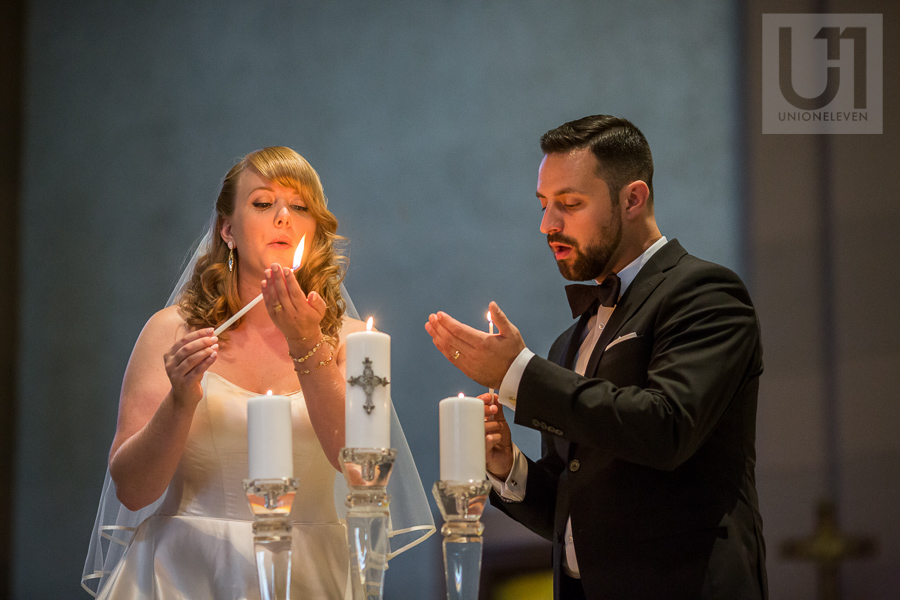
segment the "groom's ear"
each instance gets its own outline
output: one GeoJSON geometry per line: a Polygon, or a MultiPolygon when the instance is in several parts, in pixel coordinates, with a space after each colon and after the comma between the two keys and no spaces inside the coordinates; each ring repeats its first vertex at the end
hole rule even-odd
{"type": "Polygon", "coordinates": [[[620,204],[623,209],[625,219],[632,220],[645,213],[650,208],[648,203],[650,194],[649,188],[645,182],[641,180],[637,180],[625,186],[620,191],[620,204]]]}

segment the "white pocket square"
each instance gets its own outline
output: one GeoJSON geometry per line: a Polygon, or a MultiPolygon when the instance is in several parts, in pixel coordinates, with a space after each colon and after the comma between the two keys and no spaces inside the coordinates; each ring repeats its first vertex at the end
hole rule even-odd
{"type": "Polygon", "coordinates": [[[624,341],[638,337],[636,336],[638,335],[634,332],[627,334],[619,337],[610,343],[606,348],[607,351],[614,346],[624,341]]]}

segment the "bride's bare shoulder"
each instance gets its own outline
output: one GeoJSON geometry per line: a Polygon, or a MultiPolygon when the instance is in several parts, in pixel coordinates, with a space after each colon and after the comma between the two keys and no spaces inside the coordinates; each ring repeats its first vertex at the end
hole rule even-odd
{"type": "Polygon", "coordinates": [[[188,326],[178,306],[173,305],[165,308],[154,314],[148,321],[144,327],[141,336],[160,342],[171,344],[176,340],[184,336],[189,330],[188,326]]]}

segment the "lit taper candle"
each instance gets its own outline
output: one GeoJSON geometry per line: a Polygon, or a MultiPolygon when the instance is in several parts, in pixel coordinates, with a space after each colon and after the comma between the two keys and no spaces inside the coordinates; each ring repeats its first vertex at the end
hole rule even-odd
{"type": "MultiPolygon", "coordinates": [[[[490,311],[489,309],[487,312],[487,318],[489,325],[489,334],[492,335],[494,334],[494,325],[490,311]]],[[[489,392],[491,399],[490,401],[493,403],[493,399],[494,389],[489,387],[489,392]]]]}

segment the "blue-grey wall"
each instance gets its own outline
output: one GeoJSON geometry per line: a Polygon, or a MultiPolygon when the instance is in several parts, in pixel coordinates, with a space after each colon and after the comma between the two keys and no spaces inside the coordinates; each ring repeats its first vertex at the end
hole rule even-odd
{"type": "MultiPolygon", "coordinates": [[[[423,326],[430,311],[441,310],[483,326],[487,303],[496,299],[540,354],[567,324],[563,284],[538,228],[541,211],[534,195],[541,133],[566,121],[599,111],[628,117],[642,128],[655,152],[657,217],[663,231],[696,254],[741,270],[737,200],[737,22],[730,2],[649,0],[628,3],[519,1],[481,2],[175,2],[135,3],[36,1],[29,2],[22,250],[21,338],[14,574],[16,597],[80,597],[78,582],[116,416],[119,385],[133,343],[146,319],[165,302],[186,252],[206,222],[221,178],[236,158],[265,145],[291,145],[317,167],[344,235],[351,239],[348,286],[360,312],[393,336],[393,396],[427,490],[438,475],[437,400],[460,391],[479,392],[434,350],[423,326]]],[[[439,597],[439,541],[435,538],[391,563],[387,597],[439,597]]],[[[537,434],[523,429],[514,433],[527,452],[537,454],[537,434]]]]}

